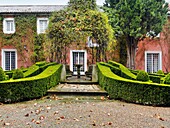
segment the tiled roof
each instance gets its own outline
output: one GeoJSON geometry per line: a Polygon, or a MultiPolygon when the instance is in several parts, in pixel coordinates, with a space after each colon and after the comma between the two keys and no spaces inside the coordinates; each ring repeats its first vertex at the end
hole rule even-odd
{"type": "Polygon", "coordinates": [[[0,6],[0,13],[39,13],[44,12],[48,13],[61,10],[62,9],[67,5],[6,5],[8,6],[3,5],[5,6],[0,6]]]}

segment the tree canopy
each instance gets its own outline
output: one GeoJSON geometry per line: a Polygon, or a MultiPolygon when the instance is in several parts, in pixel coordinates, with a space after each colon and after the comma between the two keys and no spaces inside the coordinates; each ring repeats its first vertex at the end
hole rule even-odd
{"type": "Polygon", "coordinates": [[[74,42],[74,43],[87,42],[87,37],[90,37],[94,39],[99,46],[101,51],[100,50],[99,58],[103,56],[101,55],[106,53],[104,52],[109,45],[113,43],[113,32],[112,28],[109,24],[107,15],[102,12],[98,11],[97,7],[96,2],[95,0],[70,0],[68,7],[67,7],[63,10],[57,11],[59,12],[54,12],[50,18],[49,28],[47,31],[47,39],[50,45],[49,46],[48,44],[49,48],[46,48],[52,53],[50,54],[58,53],[60,56],[60,60],[63,60],[63,55],[66,60],[66,50],[69,45],[74,42]],[[65,52],[61,56],[63,49],[65,49],[65,52]]]}
{"type": "Polygon", "coordinates": [[[116,32],[116,36],[121,37],[126,39],[127,51],[128,57],[128,61],[127,66],[131,68],[135,68],[135,58],[136,48],[139,41],[139,40],[143,39],[147,36],[153,37],[157,36],[157,34],[161,32],[164,24],[166,23],[167,19],[168,4],[163,0],[105,0],[104,9],[104,10],[108,15],[110,22],[112,26],[116,32]]]}

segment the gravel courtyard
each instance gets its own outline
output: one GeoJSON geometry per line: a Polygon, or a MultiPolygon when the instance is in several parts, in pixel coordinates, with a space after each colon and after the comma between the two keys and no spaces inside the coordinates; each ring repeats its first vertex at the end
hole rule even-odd
{"type": "Polygon", "coordinates": [[[101,97],[101,100],[80,100],[76,97],[75,100],[65,101],[55,97],[51,98],[46,98],[24,102],[13,104],[0,104],[0,127],[9,128],[56,128],[109,128],[170,128],[170,107],[156,107],[139,105],[127,103],[119,101],[111,100],[103,100],[101,97]]]}

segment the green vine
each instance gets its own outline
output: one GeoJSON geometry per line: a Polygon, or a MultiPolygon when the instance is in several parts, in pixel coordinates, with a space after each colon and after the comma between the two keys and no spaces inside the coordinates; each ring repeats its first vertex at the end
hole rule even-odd
{"type": "Polygon", "coordinates": [[[38,35],[36,29],[37,31],[36,20],[37,16],[35,14],[31,14],[27,15],[28,14],[23,14],[21,15],[17,15],[14,17],[15,21],[15,29],[16,29],[15,33],[11,34],[4,34],[3,31],[3,21],[4,17],[1,16],[0,19],[0,39],[1,45],[0,47],[2,47],[6,45],[11,45],[15,47],[19,53],[20,54],[22,55],[22,61],[25,62],[24,49],[24,44],[27,48],[27,50],[28,54],[31,55],[30,58],[32,62],[39,61],[43,55],[42,56],[43,44],[43,37],[42,35],[38,35]],[[39,54],[41,57],[38,59],[39,54]]]}

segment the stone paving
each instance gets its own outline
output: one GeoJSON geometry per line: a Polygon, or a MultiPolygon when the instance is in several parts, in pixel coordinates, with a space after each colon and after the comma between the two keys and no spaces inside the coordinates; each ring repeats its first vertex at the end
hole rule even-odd
{"type": "Polygon", "coordinates": [[[49,90],[51,91],[66,92],[106,92],[100,88],[99,85],[93,85],[95,84],[90,85],[82,84],[70,84],[64,83],[66,84],[61,84],[49,90]]]}
{"type": "Polygon", "coordinates": [[[67,95],[65,94],[70,95],[75,95],[73,94],[78,95],[76,94],[83,95],[87,95],[85,94],[90,95],[88,94],[93,95],[107,95],[107,92],[100,87],[97,82],[92,82],[90,78],[84,76],[80,76],[82,77],[78,79],[77,76],[73,76],[66,79],[68,80],[64,83],[61,83],[58,85],[54,87],[49,90],[48,91],[49,94],[56,94],[60,95],[58,94],[67,95]]]}

